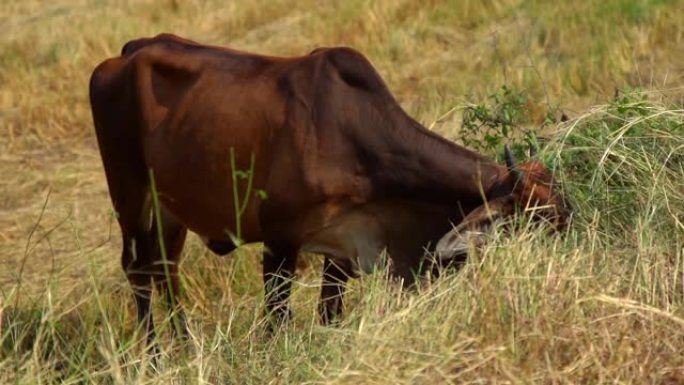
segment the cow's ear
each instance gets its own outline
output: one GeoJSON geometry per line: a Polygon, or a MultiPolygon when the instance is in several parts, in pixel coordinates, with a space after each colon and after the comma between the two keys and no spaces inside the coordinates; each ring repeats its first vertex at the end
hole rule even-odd
{"type": "Polygon", "coordinates": [[[522,182],[524,179],[522,173],[517,166],[517,163],[508,145],[504,145],[504,156],[508,170],[513,174],[518,182],[522,182]]]}

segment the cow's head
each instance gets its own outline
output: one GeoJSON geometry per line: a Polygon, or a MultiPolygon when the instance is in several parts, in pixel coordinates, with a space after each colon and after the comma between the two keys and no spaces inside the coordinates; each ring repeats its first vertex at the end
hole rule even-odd
{"type": "Polygon", "coordinates": [[[559,231],[565,228],[569,222],[571,209],[567,201],[558,187],[550,170],[539,161],[529,161],[518,165],[509,149],[505,146],[505,156],[508,172],[506,176],[513,185],[511,193],[488,201],[472,211],[455,227],[441,238],[436,246],[435,253],[440,263],[451,263],[450,261],[462,260],[471,245],[477,247],[481,246],[485,238],[485,234],[490,231],[494,222],[512,216],[516,211],[523,210],[530,213],[535,221],[541,222],[552,230],[559,231]]]}
{"type": "Polygon", "coordinates": [[[506,164],[510,175],[513,179],[514,186],[512,194],[513,200],[516,206],[532,213],[533,217],[538,220],[543,220],[555,230],[562,230],[567,226],[571,213],[571,209],[552,173],[545,165],[538,161],[529,161],[518,165],[507,145],[505,151],[506,164]]]}

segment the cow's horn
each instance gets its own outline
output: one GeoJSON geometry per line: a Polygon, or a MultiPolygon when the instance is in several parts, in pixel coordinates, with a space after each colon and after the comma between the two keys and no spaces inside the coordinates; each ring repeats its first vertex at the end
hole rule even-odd
{"type": "Polygon", "coordinates": [[[523,179],[522,175],[518,168],[516,164],[516,161],[508,145],[504,145],[504,155],[507,167],[508,167],[509,172],[513,173],[518,181],[522,181],[523,179]]]}
{"type": "Polygon", "coordinates": [[[504,145],[504,155],[507,167],[511,171],[516,168],[516,161],[508,145],[504,145]]]}
{"type": "Polygon", "coordinates": [[[533,137],[535,138],[534,142],[530,142],[529,145],[529,149],[530,157],[534,157],[536,156],[538,151],[537,146],[538,141],[536,135],[533,137]]]}

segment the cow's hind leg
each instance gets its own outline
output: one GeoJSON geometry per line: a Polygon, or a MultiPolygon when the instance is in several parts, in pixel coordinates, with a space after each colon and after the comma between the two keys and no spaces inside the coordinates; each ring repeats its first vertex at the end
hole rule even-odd
{"type": "Polygon", "coordinates": [[[151,271],[152,267],[151,252],[152,241],[149,226],[149,199],[144,184],[135,185],[131,183],[127,189],[110,188],[122,233],[123,243],[121,262],[124,271],[133,291],[137,310],[137,318],[140,325],[144,325],[148,342],[152,342],[155,336],[154,325],[150,311],[150,305],[152,293],[152,278],[151,271]]]}
{"type": "Polygon", "coordinates": [[[323,325],[328,325],[338,319],[343,311],[343,298],[345,291],[347,282],[352,271],[348,265],[342,262],[337,262],[332,260],[326,256],[324,260],[324,265],[322,282],[321,287],[321,297],[319,305],[319,312],[320,320],[323,325]]]}
{"type": "Polygon", "coordinates": [[[138,234],[138,236],[133,236],[124,232],[123,241],[122,266],[133,291],[136,306],[138,323],[144,326],[148,343],[151,343],[155,337],[154,324],[150,310],[150,306],[152,294],[151,277],[149,270],[149,261],[147,257],[149,250],[149,237],[144,234],[138,234]]]}
{"type": "Polygon", "coordinates": [[[280,241],[267,241],[265,244],[263,263],[263,275],[265,295],[265,303],[267,316],[271,317],[271,321],[279,325],[286,321],[290,318],[290,311],[288,307],[288,302],[291,292],[291,281],[294,274],[298,252],[298,248],[294,245],[288,242],[280,241]]]}
{"type": "Polygon", "coordinates": [[[179,303],[181,285],[178,268],[180,256],[186,239],[187,229],[162,206],[159,213],[163,237],[159,237],[157,222],[157,217],[154,218],[152,226],[153,240],[153,252],[152,259],[154,263],[154,282],[165,303],[173,324],[172,331],[173,335],[186,338],[188,333],[185,313],[179,303]],[[163,252],[161,247],[163,241],[163,252]]]}
{"type": "Polygon", "coordinates": [[[139,126],[141,119],[138,113],[138,109],[133,103],[135,96],[133,90],[124,79],[113,75],[116,65],[116,61],[107,61],[99,66],[92,74],[90,86],[90,100],[100,152],[105,170],[110,194],[123,237],[122,266],[134,292],[138,321],[145,326],[148,341],[154,340],[154,326],[150,311],[150,304],[152,289],[152,239],[150,217],[150,189],[148,169],[144,157],[141,136],[143,131],[139,126]]]}

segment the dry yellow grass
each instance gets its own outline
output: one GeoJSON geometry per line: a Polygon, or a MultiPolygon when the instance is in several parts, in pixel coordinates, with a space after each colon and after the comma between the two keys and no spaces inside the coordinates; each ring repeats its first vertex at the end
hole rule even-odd
{"type": "MultiPolygon", "coordinates": [[[[436,131],[458,141],[460,125],[459,107],[470,101],[479,101],[505,84],[528,92],[534,125],[555,107],[581,117],[590,106],[611,100],[616,88],[638,87],[666,91],[668,106],[684,106],[684,3],[680,1],[587,0],[572,2],[495,0],[303,1],[284,0],[239,2],[197,1],[4,0],[0,6],[0,195],[0,382],[40,383],[57,382],[156,383],[179,377],[181,382],[282,383],[388,383],[493,382],[523,383],[684,382],[682,303],[682,232],[658,239],[648,222],[609,237],[587,218],[574,245],[547,239],[532,230],[518,240],[499,239],[459,275],[448,277],[418,295],[402,294],[376,276],[355,283],[348,302],[353,310],[339,329],[318,328],[313,314],[318,272],[306,271],[293,298],[298,316],[294,326],[270,342],[259,338],[261,303],[258,246],[226,260],[211,255],[193,238],[185,251],[186,304],[193,322],[193,352],[164,340],[166,367],[157,377],[135,366],[140,351],[130,345],[134,321],[131,297],[118,263],[120,242],[95,142],[87,97],[87,82],[94,65],[118,52],[126,40],[168,31],[203,42],[271,54],[301,55],[321,45],[349,45],[368,55],[406,110],[428,126],[456,106],[456,112],[432,125],[436,131]]],[[[677,185],[666,196],[677,202],[677,185]]]]}

